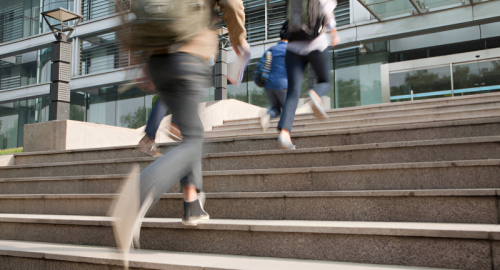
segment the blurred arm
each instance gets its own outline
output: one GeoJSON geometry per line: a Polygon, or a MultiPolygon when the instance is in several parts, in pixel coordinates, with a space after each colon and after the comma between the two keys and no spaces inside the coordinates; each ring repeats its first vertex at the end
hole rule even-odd
{"type": "Polygon", "coordinates": [[[248,46],[246,39],[245,18],[244,8],[242,0],[219,0],[218,4],[222,13],[223,13],[223,18],[227,26],[229,33],[231,43],[236,53],[239,54],[238,46],[244,48],[248,46]]]}

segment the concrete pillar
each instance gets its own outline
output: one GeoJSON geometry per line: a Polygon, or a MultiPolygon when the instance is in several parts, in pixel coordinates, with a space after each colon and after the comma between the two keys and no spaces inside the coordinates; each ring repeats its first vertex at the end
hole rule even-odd
{"type": "Polygon", "coordinates": [[[215,72],[214,76],[215,82],[215,86],[214,99],[217,100],[223,100],[227,99],[227,51],[219,47],[219,51],[217,59],[215,63],[215,72]]]}
{"type": "Polygon", "coordinates": [[[49,108],[49,121],[56,120],[65,120],[69,119],[70,93],[71,69],[72,47],[71,42],[68,42],[65,34],[59,33],[57,39],[59,40],[52,44],[52,56],[51,77],[50,94],[51,102],[49,108]]]}

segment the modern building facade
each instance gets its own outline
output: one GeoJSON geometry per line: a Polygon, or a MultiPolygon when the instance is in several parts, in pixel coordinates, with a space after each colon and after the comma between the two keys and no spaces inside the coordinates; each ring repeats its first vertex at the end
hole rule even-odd
{"type": "MultiPolygon", "coordinates": [[[[417,99],[445,97],[500,91],[500,0],[340,0],[335,13],[342,42],[330,52],[332,69],[331,109],[390,102],[402,102],[417,99]]],[[[1,0],[0,5],[0,149],[22,147],[24,124],[48,121],[50,99],[51,47],[54,37],[40,18],[41,12],[61,7],[82,15],[83,20],[71,37],[73,47],[70,119],[133,128],[137,128],[145,124],[152,106],[152,96],[132,86],[127,92],[118,91],[125,85],[130,85],[141,65],[134,53],[123,49],[117,38],[124,30],[119,28],[120,19],[111,0],[1,0]]],[[[255,86],[251,78],[257,61],[266,49],[278,42],[280,25],[286,18],[286,0],[244,0],[248,40],[252,47],[252,58],[241,87],[227,84],[227,98],[233,98],[264,107],[268,105],[263,90],[255,86]]],[[[221,85],[220,76],[214,76],[213,85],[206,89],[206,101],[214,100],[215,87],[221,85]]],[[[315,80],[313,72],[308,69],[304,74],[303,89],[304,93],[315,80]]],[[[228,63],[235,57],[228,47],[228,63]]]]}

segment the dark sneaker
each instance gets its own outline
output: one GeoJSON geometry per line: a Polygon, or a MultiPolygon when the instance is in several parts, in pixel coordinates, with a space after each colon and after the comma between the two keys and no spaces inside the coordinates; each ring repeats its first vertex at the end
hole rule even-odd
{"type": "Polygon", "coordinates": [[[141,140],[139,143],[139,150],[142,152],[151,156],[158,157],[163,155],[159,152],[154,140],[147,135],[145,135],[141,140]]]}
{"type": "Polygon", "coordinates": [[[180,130],[176,124],[172,123],[171,123],[167,133],[168,133],[168,136],[175,141],[182,141],[183,136],[182,135],[180,131],[180,130]]]}
{"type": "Polygon", "coordinates": [[[188,202],[184,201],[184,217],[182,218],[182,222],[184,225],[191,226],[196,226],[200,221],[209,219],[209,215],[208,213],[204,211],[203,207],[204,205],[205,197],[203,193],[200,193],[198,199],[192,202],[188,202]]]}

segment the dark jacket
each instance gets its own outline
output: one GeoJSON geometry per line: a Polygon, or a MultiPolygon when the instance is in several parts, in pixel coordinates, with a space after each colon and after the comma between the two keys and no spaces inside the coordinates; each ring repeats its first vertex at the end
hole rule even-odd
{"type": "MultiPolygon", "coordinates": [[[[285,57],[287,42],[280,41],[278,44],[269,49],[272,53],[272,61],[271,68],[268,79],[265,84],[265,89],[274,90],[284,90],[288,88],[287,74],[286,72],[285,57]]],[[[264,59],[267,52],[263,54],[264,59]]]]}

